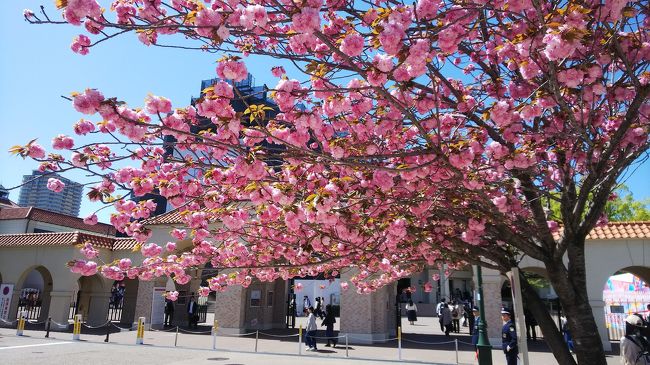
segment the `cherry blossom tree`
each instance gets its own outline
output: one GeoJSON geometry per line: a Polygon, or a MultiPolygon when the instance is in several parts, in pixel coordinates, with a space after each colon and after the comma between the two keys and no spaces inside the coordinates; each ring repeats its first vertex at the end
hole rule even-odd
{"type": "MultiPolygon", "coordinates": [[[[46,11],[23,13],[29,23],[83,26],[70,48],[81,55],[115,37],[133,32],[144,45],[217,52],[216,80],[193,105],[174,107],[164,96],[146,96],[143,108],[129,106],[92,88],[73,95],[72,104],[85,118],[74,125],[76,135],[105,134],[106,144],[85,144],[66,135],[55,137],[51,146],[70,155],[48,153],[35,140],[12,151],[38,160],[43,171],[84,170],[102,177],[88,196],[116,206],[110,222],[142,244],[143,262],[95,263],[93,247],[83,247],[88,260],[74,262],[72,269],[87,276],[99,272],[113,279],[171,275],[179,284],[190,280],[185,270],[210,261],[214,267],[234,270],[211,279],[207,290],[222,291],[229,285],[248,285],[254,279],[265,281],[322,273],[332,276],[353,265],[360,268],[352,282],[360,293],[369,292],[428,266],[448,262],[452,268],[474,263],[508,272],[523,254],[542,262],[566,314],[580,364],[605,364],[605,356],[587,296],[584,239],[594,226],[605,223],[604,207],[620,175],[648,152],[649,9],[646,1],[419,0],[414,3],[394,0],[264,0],[256,1],[226,0],[116,0],[104,9],[94,0],[57,0],[63,19],[46,11]],[[171,232],[176,239],[193,241],[193,249],[176,256],[174,243],[148,242],[151,233],[143,222],[156,206],[151,200],[133,201],[120,197],[119,190],[130,190],[137,197],[156,192],[183,213],[186,229],[171,232]],[[279,80],[270,91],[274,106],[254,104],[233,85],[247,77],[246,56],[252,54],[290,61],[294,67],[288,71],[278,66],[270,70],[279,80]],[[235,99],[248,103],[245,112],[236,112],[230,104],[235,99]],[[559,205],[559,215],[549,209],[551,203],[559,205]]],[[[524,279],[523,292],[559,363],[576,363],[538,297],[524,279]]],[[[47,182],[54,191],[63,188],[57,179],[47,182]]]]}

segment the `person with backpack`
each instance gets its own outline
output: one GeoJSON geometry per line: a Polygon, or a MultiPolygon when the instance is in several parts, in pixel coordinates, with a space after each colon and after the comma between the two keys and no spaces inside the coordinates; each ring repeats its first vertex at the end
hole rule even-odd
{"type": "Polygon", "coordinates": [[[327,341],[326,348],[331,346],[335,348],[337,344],[337,339],[334,335],[334,325],[336,321],[332,307],[329,303],[326,307],[326,311],[325,316],[322,322],[322,326],[326,326],[326,333],[327,341]]]}
{"type": "Polygon", "coordinates": [[[649,351],[650,347],[647,340],[643,335],[642,332],[647,326],[641,315],[635,314],[631,314],[625,318],[625,336],[620,339],[620,347],[621,365],[646,365],[650,364],[650,355],[649,351]]]}
{"type": "Polygon", "coordinates": [[[458,333],[460,333],[460,318],[462,317],[461,310],[462,307],[456,302],[452,300],[451,317],[452,315],[453,328],[453,332],[458,333]]]}

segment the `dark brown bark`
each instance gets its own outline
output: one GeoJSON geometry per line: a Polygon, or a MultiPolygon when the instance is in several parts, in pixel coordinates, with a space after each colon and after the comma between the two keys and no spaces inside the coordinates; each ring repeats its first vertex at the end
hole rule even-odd
{"type": "Polygon", "coordinates": [[[561,333],[547,309],[535,290],[527,281],[523,275],[520,275],[522,296],[525,301],[527,307],[537,322],[543,334],[545,342],[549,347],[560,365],[576,365],[576,361],[570,353],[561,333]]]}
{"type": "Polygon", "coordinates": [[[568,270],[562,262],[556,262],[550,261],[545,263],[550,281],[557,294],[563,309],[574,344],[578,365],[607,365],[601,340],[588,298],[586,286],[584,251],[584,239],[569,245],[568,253],[569,265],[568,270]]]}

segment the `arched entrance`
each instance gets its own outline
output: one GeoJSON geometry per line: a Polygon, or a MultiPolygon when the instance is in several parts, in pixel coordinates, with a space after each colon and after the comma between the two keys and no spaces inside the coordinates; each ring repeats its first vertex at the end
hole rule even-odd
{"type": "Polygon", "coordinates": [[[97,275],[91,276],[83,276],[78,279],[77,283],[78,287],[77,291],[73,295],[73,300],[74,306],[71,310],[71,314],[81,314],[84,321],[91,325],[101,325],[107,321],[110,301],[110,291],[106,288],[105,281],[97,275]]]}
{"type": "Polygon", "coordinates": [[[608,278],[603,289],[603,296],[605,316],[605,323],[607,330],[609,341],[617,341],[624,335],[625,329],[625,325],[624,320],[627,315],[634,313],[639,313],[645,317],[649,314],[646,307],[650,302],[650,289],[648,286],[650,282],[650,268],[638,266],[631,266],[618,271],[608,278]]]}
{"type": "Polygon", "coordinates": [[[21,313],[25,315],[27,319],[37,321],[44,321],[48,315],[50,301],[53,282],[52,276],[49,270],[43,266],[38,266],[27,269],[21,276],[16,287],[19,289],[18,294],[16,317],[20,317],[21,313]]]}
{"type": "Polygon", "coordinates": [[[121,281],[114,281],[111,287],[109,302],[108,316],[108,320],[112,322],[118,322],[124,324],[133,324],[135,315],[139,282],[137,279],[125,279],[121,281]]]}

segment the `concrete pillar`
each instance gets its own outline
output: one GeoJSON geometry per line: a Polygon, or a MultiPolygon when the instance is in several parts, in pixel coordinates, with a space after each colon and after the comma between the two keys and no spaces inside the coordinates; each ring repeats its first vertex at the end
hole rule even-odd
{"type": "Polygon", "coordinates": [[[603,347],[605,351],[612,351],[611,343],[609,340],[608,331],[605,324],[606,323],[604,310],[605,302],[602,300],[593,300],[590,298],[589,302],[592,309],[593,315],[596,323],[598,327],[599,334],[602,342],[603,347]]]}
{"type": "MultiPolygon", "coordinates": [[[[483,275],[483,284],[484,304],[486,321],[488,328],[488,337],[492,346],[500,346],[501,342],[501,330],[503,325],[500,312],[502,305],[501,290],[503,279],[498,271],[484,268],[482,271],[483,275]]],[[[477,280],[475,276],[473,280],[477,280]]]]}
{"type": "Polygon", "coordinates": [[[41,296],[41,311],[37,320],[40,322],[47,320],[50,305],[51,301],[51,291],[47,290],[49,291],[44,291],[41,296]]]}
{"type": "Polygon", "coordinates": [[[139,317],[146,317],[146,322],[144,323],[150,324],[151,322],[152,304],[153,296],[153,289],[155,285],[155,281],[139,281],[137,291],[137,296],[135,308],[133,317],[133,321],[132,325],[137,325],[137,321],[139,317]]]}
{"type": "Polygon", "coordinates": [[[88,316],[86,320],[88,325],[93,326],[98,326],[106,323],[110,300],[111,294],[106,292],[90,292],[90,299],[88,311],[88,316]]]}
{"type": "Polygon", "coordinates": [[[9,314],[7,319],[8,321],[12,321],[16,319],[18,315],[18,308],[19,300],[21,292],[22,289],[18,289],[15,285],[11,301],[9,314]]]}
{"type": "Polygon", "coordinates": [[[444,264],[443,265],[439,270],[440,284],[440,300],[444,299],[448,302],[449,301],[451,297],[448,278],[445,275],[445,271],[448,265],[444,264]]]}
{"type": "MultiPolygon", "coordinates": [[[[70,313],[70,305],[73,299],[74,291],[50,291],[50,296],[49,311],[47,312],[47,316],[51,317],[52,321],[65,325],[68,324],[68,321],[70,313]]],[[[53,322],[51,329],[57,329],[67,328],[64,326],[59,326],[53,322]]]]}
{"type": "Polygon", "coordinates": [[[244,333],[246,328],[245,321],[245,311],[248,305],[246,301],[246,296],[245,289],[240,286],[231,286],[224,292],[216,292],[215,320],[217,320],[219,324],[219,330],[224,333],[244,333]]]}
{"type": "MultiPolygon", "coordinates": [[[[395,311],[395,300],[396,284],[388,285],[370,294],[358,294],[355,287],[351,284],[349,289],[341,293],[341,305],[340,328],[341,335],[345,334],[349,335],[349,343],[363,343],[367,344],[377,342],[382,342],[391,337],[394,337],[395,331],[396,314],[395,311]]],[[[349,272],[341,275],[341,281],[348,281],[353,274],[349,272]]]]}

